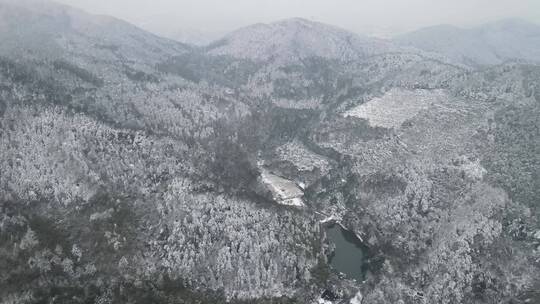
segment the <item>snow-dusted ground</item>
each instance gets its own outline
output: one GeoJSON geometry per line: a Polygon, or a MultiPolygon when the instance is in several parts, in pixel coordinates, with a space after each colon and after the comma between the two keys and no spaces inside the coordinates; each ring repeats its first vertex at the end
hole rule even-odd
{"type": "Polygon", "coordinates": [[[374,98],[363,104],[349,110],[344,113],[345,118],[350,116],[362,118],[368,120],[370,125],[374,127],[393,128],[399,128],[405,121],[414,117],[420,112],[429,108],[433,104],[439,103],[447,99],[446,93],[442,90],[424,90],[420,89],[414,90],[407,90],[396,88],[391,90],[381,97],[374,98]]]}
{"type": "Polygon", "coordinates": [[[319,298],[316,303],[317,304],[333,304],[333,302],[332,301],[324,300],[326,299],[319,298]]]}
{"type": "Polygon", "coordinates": [[[298,186],[295,182],[288,180],[273,174],[264,169],[263,168],[261,175],[262,182],[268,186],[271,191],[276,202],[282,205],[294,206],[301,207],[305,206],[302,198],[304,193],[298,186]]]}
{"type": "MultiPolygon", "coordinates": [[[[335,216],[336,215],[332,215],[330,216],[325,218],[319,221],[322,224],[327,224],[331,222],[335,222],[338,223],[342,220],[341,217],[335,216]]],[[[321,214],[321,213],[316,211],[316,213],[321,214]]]]}
{"type": "Polygon", "coordinates": [[[363,299],[363,297],[361,293],[362,292],[358,292],[350,301],[350,304],[361,304],[363,299]]]}
{"type": "Polygon", "coordinates": [[[272,102],[277,106],[282,108],[293,109],[317,109],[322,106],[321,105],[322,103],[320,99],[313,98],[311,99],[291,100],[293,99],[278,98],[280,99],[274,99],[272,102]]]}
{"type": "Polygon", "coordinates": [[[281,146],[276,149],[279,159],[283,161],[289,161],[295,165],[299,171],[311,171],[318,167],[321,171],[321,174],[324,175],[328,173],[330,166],[326,158],[311,151],[303,144],[300,142],[295,140],[281,146]]]}

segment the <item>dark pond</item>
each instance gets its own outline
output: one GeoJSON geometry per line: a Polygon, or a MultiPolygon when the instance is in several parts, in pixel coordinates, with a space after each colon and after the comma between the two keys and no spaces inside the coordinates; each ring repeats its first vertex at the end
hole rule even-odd
{"type": "Polygon", "coordinates": [[[333,224],[328,226],[326,231],[329,242],[334,243],[335,249],[329,261],[333,269],[346,275],[347,278],[359,281],[363,281],[367,270],[366,255],[367,249],[357,237],[355,234],[350,231],[344,229],[338,224],[333,224]]]}

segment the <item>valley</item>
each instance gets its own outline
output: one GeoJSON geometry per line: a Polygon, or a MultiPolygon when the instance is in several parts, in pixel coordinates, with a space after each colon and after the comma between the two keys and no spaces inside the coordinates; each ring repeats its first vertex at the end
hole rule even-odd
{"type": "MultiPolygon", "coordinates": [[[[116,18],[92,15],[55,2],[0,0],[0,193],[0,303],[332,303],[445,303],[537,303],[540,299],[540,75],[533,44],[514,57],[511,47],[500,57],[462,56],[440,45],[425,46],[423,37],[435,29],[390,40],[361,36],[336,27],[299,18],[245,27],[205,46],[193,46],[158,37],[116,18]]],[[[518,31],[540,38],[540,26],[511,22],[497,32],[518,31]]]]}

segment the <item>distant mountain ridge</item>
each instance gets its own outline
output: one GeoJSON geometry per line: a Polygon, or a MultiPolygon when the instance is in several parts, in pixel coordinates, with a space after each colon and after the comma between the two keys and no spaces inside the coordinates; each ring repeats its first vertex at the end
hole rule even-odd
{"type": "Polygon", "coordinates": [[[310,57],[320,57],[328,59],[351,60],[367,55],[381,52],[391,48],[389,43],[385,40],[360,36],[336,27],[300,18],[292,18],[268,24],[257,24],[242,28],[229,34],[208,46],[208,55],[226,55],[238,58],[249,59],[256,61],[265,61],[269,60],[284,61],[303,59],[310,57]]]}
{"type": "Polygon", "coordinates": [[[439,53],[461,63],[472,65],[489,65],[500,64],[508,60],[522,60],[534,62],[540,62],[540,26],[536,24],[517,19],[507,19],[467,29],[448,25],[442,25],[425,28],[396,37],[394,41],[403,46],[411,46],[429,52],[439,53]]]}
{"type": "MultiPolygon", "coordinates": [[[[193,47],[153,35],[122,21],[39,0],[0,0],[0,213],[0,297],[2,303],[162,303],[166,304],[371,303],[540,303],[540,202],[540,65],[513,62],[476,70],[449,62],[445,56],[411,47],[395,47],[392,41],[367,38],[330,26],[297,18],[244,28],[207,47],[193,47]],[[337,249],[325,226],[334,222],[356,236],[366,250],[365,261],[350,258],[346,268],[361,270],[366,276],[355,281],[332,264],[337,249]]],[[[487,30],[500,32],[507,24],[487,30]]]]}
{"type": "Polygon", "coordinates": [[[450,25],[441,25],[424,28],[388,39],[383,39],[359,35],[337,27],[300,18],[293,18],[267,24],[259,23],[239,29],[206,46],[207,55],[222,55],[257,61],[265,61],[290,62],[311,57],[318,57],[343,61],[355,60],[367,56],[395,52],[409,52],[445,58],[450,62],[467,65],[473,67],[485,65],[497,65],[509,60],[521,60],[531,62],[540,62],[540,26],[520,19],[507,19],[471,28],[462,28],[450,25]]]}
{"type": "Polygon", "coordinates": [[[14,54],[18,56],[30,50],[35,54],[38,49],[48,56],[57,57],[68,50],[76,52],[86,52],[94,48],[96,53],[103,49],[114,50],[122,47],[126,59],[138,60],[142,58],[157,60],[162,57],[184,52],[190,48],[186,45],[154,35],[124,21],[108,16],[89,14],[81,10],[50,1],[30,0],[0,0],[0,38],[3,42],[0,46],[0,55],[7,55],[14,54]],[[78,44],[63,45],[74,39],[86,45],[83,49],[77,50],[78,44]]]}

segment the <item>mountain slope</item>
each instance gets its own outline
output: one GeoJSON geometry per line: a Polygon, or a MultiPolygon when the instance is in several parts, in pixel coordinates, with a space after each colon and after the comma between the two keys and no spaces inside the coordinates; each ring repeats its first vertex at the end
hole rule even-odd
{"type": "Polygon", "coordinates": [[[1,37],[6,43],[0,47],[0,162],[0,272],[1,300],[35,302],[51,300],[69,303],[80,301],[112,303],[225,303],[227,299],[277,298],[297,293],[299,284],[310,289],[310,271],[324,256],[318,237],[320,229],[314,216],[295,217],[295,210],[276,209],[271,205],[262,208],[249,186],[256,181],[258,172],[251,161],[256,147],[238,144],[239,136],[246,144],[256,131],[245,126],[256,121],[249,117],[250,109],[217,84],[199,84],[159,70],[156,66],[174,56],[191,55],[192,50],[181,44],[157,37],[116,19],[90,15],[71,8],[44,1],[1,1],[1,37]],[[20,249],[25,253],[10,254],[20,249]]]}
{"type": "Polygon", "coordinates": [[[0,38],[3,42],[0,46],[0,54],[7,56],[11,55],[22,56],[34,56],[61,57],[73,52],[82,55],[93,55],[97,58],[108,59],[116,51],[120,50],[126,60],[141,61],[141,58],[157,61],[164,57],[188,50],[188,46],[153,35],[123,21],[107,16],[92,15],[71,7],[44,0],[0,0],[0,38]]]}
{"type": "Polygon", "coordinates": [[[320,23],[298,18],[293,18],[269,24],[258,24],[246,27],[231,33],[222,39],[208,46],[208,53],[212,55],[226,55],[238,58],[249,59],[256,61],[266,61],[271,60],[287,62],[313,57],[321,57],[327,59],[336,59],[344,61],[357,59],[370,54],[383,52],[391,47],[387,42],[373,38],[362,37],[338,28],[320,23]]]}
{"type": "Polygon", "coordinates": [[[515,59],[536,62],[540,62],[540,26],[516,19],[511,19],[487,24],[469,29],[464,29],[447,25],[431,27],[402,35],[395,38],[396,42],[402,45],[415,47],[428,52],[440,53],[454,60],[465,64],[484,65],[500,64],[505,61],[515,59]]]}
{"type": "Polygon", "coordinates": [[[540,67],[532,65],[506,64],[473,72],[415,53],[389,53],[385,43],[380,49],[368,50],[376,44],[334,28],[295,19],[260,30],[279,43],[276,49],[260,35],[241,35],[235,49],[223,44],[223,54],[185,46],[149,34],[121,21],[87,14],[50,3],[12,0],[0,8],[4,28],[2,34],[11,43],[0,52],[0,288],[0,299],[9,303],[254,303],[322,303],[321,297],[340,304],[353,297],[366,303],[463,303],[538,302],[540,244],[539,171],[540,67]],[[365,268],[365,280],[355,281],[331,268],[332,244],[323,221],[327,216],[360,237],[367,250],[364,263],[350,262],[350,268],[365,268]],[[283,205],[292,191],[297,207],[283,205]],[[236,47],[247,44],[255,49],[245,53],[236,47]]]}

